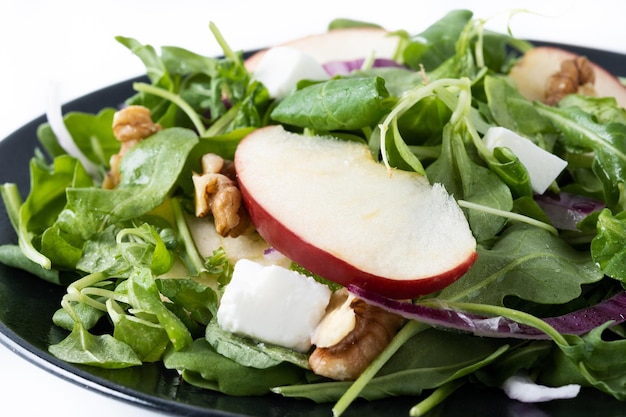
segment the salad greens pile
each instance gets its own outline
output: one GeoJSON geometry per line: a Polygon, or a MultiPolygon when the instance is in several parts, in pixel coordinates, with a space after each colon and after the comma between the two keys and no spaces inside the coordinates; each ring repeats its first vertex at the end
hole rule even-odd
{"type": "MultiPolygon", "coordinates": [[[[571,94],[553,107],[524,99],[506,73],[532,45],[510,35],[491,32],[467,10],[455,10],[419,33],[394,32],[400,39],[395,65],[377,65],[369,59],[355,71],[320,82],[301,81],[295,91],[278,101],[245,69],[243,53],[232,50],[214,25],[209,26],[225,52],[223,58],[206,57],[179,47],[162,47],[160,52],[131,38],[116,38],[145,64],[149,82],[134,84],[136,93],[125,102],[147,107],[163,129],[132,148],[120,162],[121,184],[111,190],[100,187],[110,159],[121,148],[111,129],[115,109],[107,108],[96,114],[72,112],[63,120],[81,152],[99,169],[99,176],[91,176],[76,156],[67,154],[49,123],[41,126],[37,133],[43,150],[36,150],[30,164],[31,190],[24,202],[15,184],[0,185],[3,201],[17,236],[17,243],[0,247],[0,261],[68,288],[52,321],[68,331],[67,338],[49,348],[55,356],[69,362],[106,368],[123,368],[156,361],[180,372],[187,383],[232,395],[276,394],[334,403],[333,413],[340,415],[356,397],[372,400],[390,396],[414,396],[419,403],[410,413],[420,416],[466,382],[498,387],[509,377],[524,369],[539,383],[556,386],[573,383],[594,387],[618,399],[626,399],[626,330],[621,323],[603,322],[584,334],[562,334],[541,318],[554,317],[584,327],[586,317],[574,313],[621,294],[626,280],[626,175],[626,112],[612,99],[571,94]],[[447,329],[445,319],[436,326],[410,319],[388,347],[356,382],[330,381],[309,371],[306,355],[244,338],[222,331],[214,320],[222,291],[232,275],[233,262],[220,246],[207,258],[197,250],[188,219],[193,213],[192,173],[200,171],[200,156],[211,152],[232,160],[238,142],[256,128],[277,123],[302,134],[329,134],[342,139],[361,141],[388,167],[422,173],[429,181],[442,183],[463,208],[478,244],[478,260],[465,276],[446,288],[412,303],[484,316],[504,318],[540,330],[546,338],[477,337],[473,333],[447,329]],[[492,126],[507,127],[569,162],[567,169],[542,197],[533,194],[527,170],[508,148],[487,149],[480,138],[492,126]],[[346,89],[353,92],[347,104],[342,95],[346,89]]],[[[331,23],[330,28],[372,24],[340,19],[331,23]]]]}

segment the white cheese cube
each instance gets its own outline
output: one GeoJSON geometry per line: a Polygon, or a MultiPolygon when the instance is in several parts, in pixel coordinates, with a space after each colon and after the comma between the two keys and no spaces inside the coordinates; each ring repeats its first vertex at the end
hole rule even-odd
{"type": "Polygon", "coordinates": [[[305,79],[319,81],[328,79],[329,76],[323,67],[312,55],[291,47],[280,46],[269,49],[264,55],[260,61],[253,74],[253,78],[262,83],[268,90],[271,97],[281,99],[294,89],[299,81],[305,79]]]}
{"type": "Polygon", "coordinates": [[[218,324],[225,330],[240,335],[249,337],[259,341],[278,345],[302,352],[307,351],[311,346],[311,336],[324,315],[332,292],[328,287],[303,274],[275,265],[266,266],[243,258],[236,263],[231,281],[225,289],[217,315],[218,324]]]}
{"type": "Polygon", "coordinates": [[[518,158],[529,173],[530,180],[533,191],[539,194],[543,194],[550,185],[567,166],[567,162],[562,159],[538,146],[528,139],[523,137],[508,129],[501,127],[490,127],[483,138],[485,144],[492,152],[495,147],[505,147],[510,149],[518,158]]]}

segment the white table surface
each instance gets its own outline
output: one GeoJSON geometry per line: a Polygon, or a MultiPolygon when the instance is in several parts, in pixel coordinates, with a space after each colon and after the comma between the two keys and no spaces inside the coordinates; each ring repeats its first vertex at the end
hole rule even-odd
{"type": "MultiPolygon", "coordinates": [[[[218,56],[221,52],[208,27],[210,20],[215,23],[233,49],[254,49],[307,34],[324,31],[329,21],[338,16],[380,23],[388,29],[405,29],[415,34],[452,9],[468,8],[481,18],[493,17],[487,27],[500,31],[507,30],[507,10],[525,9],[533,13],[519,13],[509,23],[515,36],[591,46],[626,53],[626,3],[621,0],[582,0],[415,1],[316,0],[312,2],[235,0],[214,1],[110,0],[103,2],[56,0],[4,0],[0,8],[0,138],[4,138],[22,125],[45,112],[47,93],[51,85],[56,86],[61,101],[65,102],[111,84],[143,73],[143,64],[113,38],[117,35],[129,36],[154,46],[173,45],[185,47],[199,53],[218,56]]],[[[20,411],[14,415],[60,416],[69,413],[86,413],[91,417],[118,415],[138,417],[163,414],[124,402],[81,387],[40,368],[0,343],[0,409],[20,411]]]]}

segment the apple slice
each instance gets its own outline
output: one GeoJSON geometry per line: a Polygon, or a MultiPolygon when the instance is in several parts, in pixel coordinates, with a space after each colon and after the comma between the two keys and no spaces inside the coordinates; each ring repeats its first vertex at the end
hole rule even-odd
{"type": "MultiPolygon", "coordinates": [[[[543,101],[547,83],[550,76],[559,71],[562,61],[576,59],[579,55],[557,47],[543,46],[534,48],[525,53],[521,60],[511,69],[509,75],[516,83],[521,94],[530,100],[543,101]]],[[[626,108],[626,88],[617,77],[597,64],[590,62],[592,68],[594,72],[595,80],[593,88],[597,97],[614,97],[620,107],[626,108]]]]}
{"type": "Polygon", "coordinates": [[[469,269],[476,259],[476,243],[463,213],[455,201],[440,184],[431,185],[419,174],[398,170],[390,170],[373,159],[367,146],[360,143],[343,141],[328,137],[300,135],[286,131],[282,126],[268,126],[255,131],[242,140],[235,153],[235,166],[244,203],[259,234],[272,246],[287,257],[311,271],[344,286],[352,284],[392,298],[412,298],[439,290],[456,280],[469,269]]]}
{"type": "MultiPolygon", "coordinates": [[[[364,28],[357,28],[337,29],[296,39],[279,45],[297,49],[310,55],[320,64],[341,60],[345,61],[368,57],[373,53],[376,58],[392,58],[396,51],[400,38],[383,29],[362,27],[364,28]]],[[[252,55],[246,60],[245,66],[252,73],[267,51],[267,48],[252,55]]]]}

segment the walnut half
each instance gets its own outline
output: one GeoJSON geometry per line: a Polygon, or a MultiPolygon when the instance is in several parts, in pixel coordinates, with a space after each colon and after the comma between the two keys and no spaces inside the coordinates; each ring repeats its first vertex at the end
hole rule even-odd
{"type": "Polygon", "coordinates": [[[221,236],[237,237],[250,231],[251,223],[246,210],[242,203],[241,194],[231,173],[231,167],[220,156],[213,154],[205,154],[202,159],[202,174],[194,173],[192,177],[195,193],[195,215],[200,218],[212,214],[216,230],[221,236]]]}
{"type": "Polygon", "coordinates": [[[399,316],[372,305],[351,295],[344,289],[340,289],[333,294],[325,315],[312,338],[312,342],[317,346],[309,358],[309,365],[314,373],[333,379],[342,381],[355,380],[386,347],[404,323],[405,319],[399,316]]]}
{"type": "Polygon", "coordinates": [[[560,70],[550,76],[547,81],[544,102],[549,105],[555,105],[564,97],[569,94],[578,93],[591,96],[595,96],[595,91],[593,86],[595,81],[595,73],[589,61],[584,56],[578,56],[575,58],[562,61],[560,66],[560,70]]]}

